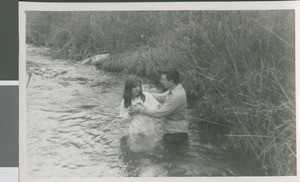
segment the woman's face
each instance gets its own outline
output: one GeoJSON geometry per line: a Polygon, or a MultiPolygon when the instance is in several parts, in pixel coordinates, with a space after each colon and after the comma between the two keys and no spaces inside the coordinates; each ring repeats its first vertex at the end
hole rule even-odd
{"type": "Polygon", "coordinates": [[[140,84],[139,83],[134,87],[132,89],[132,95],[134,96],[138,96],[140,92],[140,84]]]}

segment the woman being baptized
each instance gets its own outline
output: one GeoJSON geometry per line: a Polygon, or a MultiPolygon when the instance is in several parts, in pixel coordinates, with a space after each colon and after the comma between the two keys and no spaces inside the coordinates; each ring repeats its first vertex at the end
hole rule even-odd
{"type": "Polygon", "coordinates": [[[129,122],[129,136],[127,142],[130,148],[134,152],[149,151],[153,151],[154,148],[160,144],[162,135],[161,128],[161,124],[160,120],[143,115],[138,114],[131,116],[129,114],[129,108],[137,105],[142,104],[148,108],[153,108],[159,107],[159,103],[151,94],[147,92],[143,92],[142,89],[141,80],[134,76],[130,76],[125,83],[123,97],[120,110],[120,116],[122,117],[122,121],[129,122]]]}

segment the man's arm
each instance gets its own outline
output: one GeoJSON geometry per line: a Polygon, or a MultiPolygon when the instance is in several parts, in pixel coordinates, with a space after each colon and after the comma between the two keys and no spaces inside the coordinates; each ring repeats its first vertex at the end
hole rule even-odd
{"type": "Polygon", "coordinates": [[[152,94],[152,95],[158,102],[163,103],[165,101],[166,97],[167,96],[169,91],[164,92],[166,93],[156,94],[152,94]]]}
{"type": "Polygon", "coordinates": [[[151,117],[160,118],[165,117],[169,115],[177,109],[180,104],[180,99],[175,97],[170,97],[172,98],[167,99],[163,105],[162,106],[162,107],[156,109],[152,109],[152,110],[147,108],[143,108],[141,112],[143,114],[151,117]]]}

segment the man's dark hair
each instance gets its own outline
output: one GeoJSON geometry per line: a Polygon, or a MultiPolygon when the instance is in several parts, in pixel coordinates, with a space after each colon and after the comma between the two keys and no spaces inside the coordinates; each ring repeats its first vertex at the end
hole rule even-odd
{"type": "Polygon", "coordinates": [[[180,75],[178,71],[176,70],[178,69],[173,68],[171,69],[167,69],[169,70],[163,71],[161,73],[162,75],[166,75],[166,78],[168,81],[173,80],[174,83],[177,84],[179,83],[180,75]]]}

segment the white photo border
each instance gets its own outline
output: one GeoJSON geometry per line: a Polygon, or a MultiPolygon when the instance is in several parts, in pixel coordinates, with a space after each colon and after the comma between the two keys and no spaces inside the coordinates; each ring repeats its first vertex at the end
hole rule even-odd
{"type": "Polygon", "coordinates": [[[122,181],[150,181],[172,181],[191,182],[200,180],[204,182],[218,181],[231,182],[268,181],[272,182],[293,181],[300,181],[299,150],[299,133],[300,129],[299,122],[299,80],[300,76],[299,71],[299,58],[300,54],[299,45],[300,15],[300,2],[296,1],[275,1],[262,2],[147,2],[135,3],[137,2],[117,3],[49,3],[27,2],[19,2],[19,99],[19,108],[20,112],[19,117],[19,179],[20,182],[75,182],[122,181]],[[27,149],[26,124],[27,119],[26,102],[26,46],[25,42],[26,34],[26,18],[25,11],[135,11],[133,10],[146,11],[171,10],[295,10],[295,31],[296,59],[295,63],[296,89],[296,116],[297,166],[297,176],[283,176],[261,177],[254,177],[250,176],[246,177],[167,177],[140,177],[136,178],[130,177],[112,177],[90,178],[32,178],[27,175],[27,158],[26,153],[27,149]]]}

